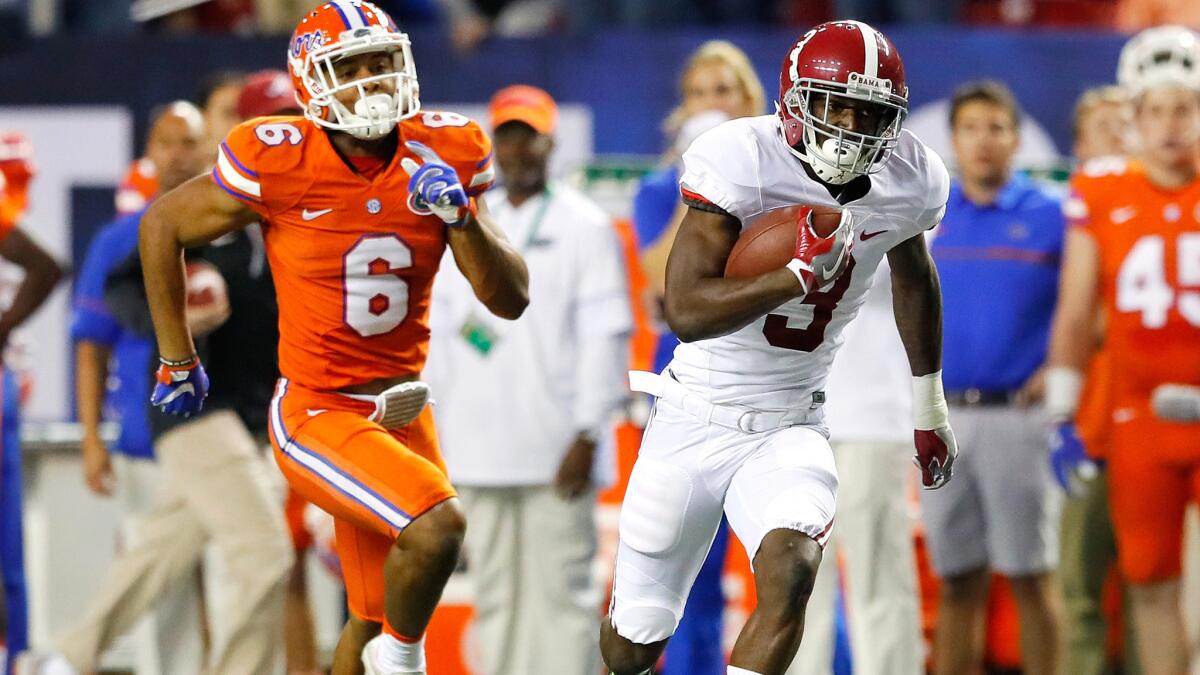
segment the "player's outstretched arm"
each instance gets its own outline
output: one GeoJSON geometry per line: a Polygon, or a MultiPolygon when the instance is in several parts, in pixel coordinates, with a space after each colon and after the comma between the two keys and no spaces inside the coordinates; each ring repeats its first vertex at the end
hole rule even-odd
{"type": "Polygon", "coordinates": [[[1082,372],[1096,347],[1096,301],[1099,270],[1099,249],[1093,236],[1081,228],[1070,228],[1065,237],[1063,262],[1060,274],[1059,295],[1052,326],[1046,380],[1046,410],[1052,420],[1059,421],[1073,417],[1082,387],[1082,372]]]}
{"type": "Polygon", "coordinates": [[[471,285],[475,295],[494,315],[514,321],[523,313],[529,302],[528,285],[528,272],[525,262],[500,229],[489,217],[486,206],[481,198],[474,215],[468,215],[462,225],[448,227],[447,239],[457,265],[471,285]]]}
{"type": "Polygon", "coordinates": [[[160,355],[165,360],[185,362],[195,356],[195,348],[185,317],[185,279],[182,255],[183,249],[204,244],[257,220],[258,215],[241,202],[229,196],[206,174],[194,178],[157,199],[142,217],[139,232],[139,248],[146,290],[160,355]]]}
{"type": "Polygon", "coordinates": [[[666,321],[681,341],[687,342],[716,337],[734,332],[802,293],[803,289],[796,275],[789,269],[783,268],[754,277],[740,278],[724,278],[724,271],[727,259],[739,235],[741,227],[738,219],[728,214],[705,211],[689,207],[681,223],[667,262],[664,304],[666,321]]]}
{"type": "Polygon", "coordinates": [[[942,323],[942,307],[939,277],[927,247],[924,235],[919,234],[897,245],[888,254],[893,290],[893,306],[897,326],[909,360],[912,373],[916,378],[941,371],[942,323]]]}

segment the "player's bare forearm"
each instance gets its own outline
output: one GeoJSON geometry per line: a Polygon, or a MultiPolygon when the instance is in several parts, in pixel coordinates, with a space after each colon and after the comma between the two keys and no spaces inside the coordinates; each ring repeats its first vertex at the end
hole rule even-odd
{"type": "Polygon", "coordinates": [[[458,267],[470,283],[477,298],[495,315],[506,319],[515,320],[523,313],[529,302],[528,285],[528,270],[522,257],[488,216],[485,205],[480,200],[477,216],[468,218],[462,226],[448,228],[447,240],[458,267]]]}
{"type": "Polygon", "coordinates": [[[796,276],[786,268],[747,278],[724,278],[725,264],[740,231],[739,221],[730,215],[713,213],[690,208],[681,224],[667,263],[664,305],[666,321],[681,341],[687,342],[716,337],[734,332],[800,294],[801,287],[796,276]]]}
{"type": "Polygon", "coordinates": [[[195,353],[195,346],[185,318],[185,278],[182,253],[185,248],[205,244],[256,219],[255,214],[241,203],[225,194],[206,176],[197,176],[156,200],[143,216],[139,230],[139,248],[147,296],[161,358],[184,361],[195,353]]]}
{"type": "Polygon", "coordinates": [[[0,243],[0,256],[22,268],[25,276],[14,296],[10,307],[0,318],[0,335],[7,336],[12,329],[21,324],[43,304],[54,288],[65,275],[65,269],[49,253],[18,228],[13,230],[0,243]]]}
{"type": "Polygon", "coordinates": [[[888,254],[891,274],[895,320],[908,357],[912,374],[919,377],[940,371],[942,354],[942,303],[938,273],[928,250],[923,233],[895,246],[888,254]]]}
{"type": "Polygon", "coordinates": [[[79,340],[76,345],[75,353],[76,359],[76,397],[78,418],[85,436],[98,439],[106,381],[108,374],[108,365],[111,352],[110,347],[88,340],[79,340]]]}
{"type": "Polygon", "coordinates": [[[1083,370],[1097,345],[1096,336],[1097,313],[1096,306],[1097,281],[1099,272],[1099,256],[1095,240],[1088,234],[1076,228],[1068,231],[1065,243],[1063,264],[1060,272],[1059,295],[1052,327],[1048,361],[1048,365],[1083,370]]]}

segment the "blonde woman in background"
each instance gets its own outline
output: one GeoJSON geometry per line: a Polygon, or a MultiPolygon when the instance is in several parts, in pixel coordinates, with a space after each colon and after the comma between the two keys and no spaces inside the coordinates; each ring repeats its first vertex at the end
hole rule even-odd
{"type": "MultiPolygon", "coordinates": [[[[679,103],[666,118],[663,127],[670,144],[664,156],[664,166],[643,178],[635,199],[633,217],[641,251],[641,259],[648,281],[648,301],[652,316],[660,317],[667,259],[685,209],[679,197],[680,156],[697,136],[728,119],[758,115],[765,113],[764,89],[750,61],[743,51],[728,41],[714,40],[703,44],[688,58],[679,80],[679,103]]],[[[692,589],[681,622],[666,651],[666,663],[661,675],[722,675],[725,671],[721,634],[724,599],[720,585],[728,534],[728,527],[722,523],[708,557],[692,589]]],[[[655,369],[661,371],[670,360],[677,340],[660,320],[658,327],[660,339],[655,358],[655,369]]]]}

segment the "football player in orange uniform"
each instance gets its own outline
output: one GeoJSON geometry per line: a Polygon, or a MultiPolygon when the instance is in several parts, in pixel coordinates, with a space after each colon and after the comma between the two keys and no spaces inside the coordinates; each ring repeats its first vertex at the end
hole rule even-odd
{"type": "Polygon", "coordinates": [[[271,408],[271,433],[278,463],[294,490],[335,517],[337,543],[351,614],[335,652],[334,673],[424,674],[423,633],[458,557],[466,524],[439,453],[425,385],[418,381],[427,353],[430,288],[446,245],[486,309],[503,318],[516,319],[528,303],[527,267],[474,197],[492,183],[491,141],[476,123],[454,113],[421,111],[409,39],[384,12],[366,1],[334,0],[318,7],[299,23],[289,48],[289,67],[304,116],[256,118],[236,127],[221,145],[212,175],[196,178],[157,200],[142,221],[140,250],[162,363],[153,401],[169,413],[188,415],[201,407],[208,383],[184,320],[184,282],[180,252],[260,220],[279,304],[281,378],[271,408]]]}
{"type": "Polygon", "coordinates": [[[1076,412],[1082,380],[1081,372],[1094,348],[1096,310],[1102,306],[1107,319],[1103,344],[1110,360],[1107,387],[1112,420],[1107,450],[1110,509],[1117,541],[1119,567],[1129,586],[1140,657],[1145,675],[1180,675],[1189,669],[1180,603],[1181,549],[1186,502],[1200,498],[1200,424],[1177,421],[1155,409],[1154,400],[1172,387],[1200,385],[1200,36],[1182,27],[1150,29],[1133,38],[1122,51],[1118,80],[1133,93],[1140,152],[1137,160],[1105,159],[1092,162],[1073,181],[1073,195],[1065,207],[1072,224],[1066,244],[1059,303],[1053,331],[1046,397],[1047,413],[1065,429],[1076,412]]]}

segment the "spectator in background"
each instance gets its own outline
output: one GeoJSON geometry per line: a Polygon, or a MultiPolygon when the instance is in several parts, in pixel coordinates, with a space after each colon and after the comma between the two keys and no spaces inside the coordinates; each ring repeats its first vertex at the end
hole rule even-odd
{"type": "Polygon", "coordinates": [[[486,675],[592,675],[600,666],[597,639],[602,595],[591,570],[597,547],[595,519],[596,489],[615,480],[612,423],[625,398],[628,339],[632,326],[621,250],[611,218],[580,193],[547,177],[557,113],[554,101],[541,89],[519,85],[496,92],[490,107],[496,158],[504,188],[486,194],[489,212],[525,258],[530,269],[530,295],[539,298],[516,323],[492,320],[462,275],[443,275],[436,282],[431,322],[433,339],[428,379],[438,403],[434,411],[449,470],[470,521],[465,543],[470,573],[474,582],[478,637],[486,675]]]}
{"type": "Polygon", "coordinates": [[[977,671],[983,658],[983,631],[990,578],[993,571],[1009,576],[1019,615],[1022,661],[1027,675],[1055,675],[1060,664],[1060,607],[1052,580],[1058,557],[1059,496],[1053,488],[1044,423],[1034,404],[1041,402],[1041,377],[1056,292],[1064,226],[1059,202],[1028,179],[1013,172],[1012,159],[1018,144],[1019,108],[1009,89],[996,81],[963,84],[953,95],[950,110],[952,141],[961,176],[952,184],[947,209],[931,251],[941,277],[944,312],[944,377],[947,398],[964,452],[955,463],[955,479],[937,492],[921,491],[921,502],[933,567],[943,579],[933,659],[938,675],[956,675],[977,671]]]}
{"type": "MultiPolygon", "coordinates": [[[[151,384],[144,369],[155,353],[152,340],[124,329],[111,315],[104,302],[104,287],[110,271],[136,250],[141,209],[102,226],[91,241],[77,280],[72,336],[75,342],[76,408],[83,435],[82,449],[85,485],[97,496],[116,498],[122,513],[122,540],[132,542],[145,538],[161,501],[161,472],[155,460],[146,406],[151,384]],[[100,437],[100,425],[108,388],[107,406],[120,424],[120,435],[111,450],[100,437]]],[[[198,584],[186,582],[200,570],[199,554],[187,564],[182,583],[165,590],[149,620],[144,634],[149,639],[152,662],[139,662],[139,669],[184,675],[199,673],[204,651],[201,635],[201,601],[198,584]]],[[[167,191],[189,178],[203,165],[197,142],[199,119],[189,120],[192,108],[166,109],[152,124],[146,144],[147,157],[140,160],[161,168],[162,184],[167,191]]],[[[124,632],[112,626],[121,622],[119,604],[95,607],[73,640],[96,645],[97,654],[107,646],[103,634],[124,632]]],[[[180,542],[170,536],[158,540],[159,548],[148,553],[169,557],[180,542]]],[[[89,661],[76,655],[76,666],[83,668],[89,661]]],[[[174,536],[185,537],[193,534],[184,527],[174,536]]]]}
{"type": "Polygon", "coordinates": [[[31,142],[18,132],[0,132],[0,258],[20,268],[25,277],[17,286],[4,289],[12,298],[0,313],[0,577],[3,583],[5,607],[5,643],[0,655],[6,673],[12,673],[14,658],[28,646],[28,607],[24,567],[22,483],[22,467],[19,428],[21,397],[18,370],[14,357],[12,332],[40,307],[65,273],[49,253],[26,234],[21,227],[28,204],[28,189],[35,172],[31,142]]]}
{"type": "MultiPolygon", "coordinates": [[[[240,288],[231,289],[231,319],[210,337],[210,360],[215,355],[218,368],[225,367],[228,372],[215,373],[220,378],[237,383],[247,370],[258,376],[242,380],[242,385],[229,393],[240,399],[239,413],[261,446],[268,446],[266,413],[277,377],[278,309],[264,248],[261,225],[255,222],[222,238],[209,247],[207,258],[216,261],[228,281],[240,288]]],[[[284,605],[285,637],[288,675],[315,675],[320,672],[319,656],[308,592],[306,553],[316,544],[307,521],[313,517],[329,517],[328,526],[332,530],[332,520],[326,513],[310,514],[314,507],[289,486],[285,486],[284,511],[296,559],[288,576],[284,605]]],[[[300,114],[290,74],[281,70],[264,70],[249,75],[237,101],[238,117],[243,120],[265,116],[300,114]]]]}
{"type": "MultiPolygon", "coordinates": [[[[665,285],[666,263],[686,207],[681,202],[678,184],[681,171],[681,156],[693,139],[726,119],[759,115],[765,110],[764,90],[747,55],[728,41],[711,41],[703,44],[689,57],[679,81],[680,101],[663,125],[672,141],[665,165],[642,179],[633,205],[633,219],[650,296],[647,300],[660,337],[654,360],[654,370],[660,373],[670,361],[677,341],[662,319],[662,301],[665,285]]],[[[707,558],[693,586],[678,628],[667,648],[664,675],[716,675],[724,672],[724,657],[721,639],[724,602],[721,580],[728,537],[728,525],[723,519],[707,558]]]]}
{"type": "Polygon", "coordinates": [[[912,439],[911,370],[897,329],[892,302],[890,268],[886,257],[877,270],[866,299],[854,321],[844,328],[844,342],[834,362],[826,386],[825,412],[838,475],[837,524],[826,546],[810,601],[801,648],[787,673],[791,675],[830,675],[834,661],[837,590],[843,587],[854,674],[859,675],[920,675],[924,673],[921,615],[909,503],[912,481],[912,439]]]}
{"type": "MultiPolygon", "coordinates": [[[[244,75],[231,71],[218,71],[202,80],[197,90],[196,103],[203,110],[206,126],[210,131],[206,144],[211,144],[215,158],[216,147],[225,136],[220,133],[212,133],[212,129],[222,130],[226,133],[240,121],[236,109],[237,102],[244,80],[244,75]]],[[[134,160],[119,184],[115,196],[116,211],[118,215],[126,215],[143,211],[149,203],[159,192],[159,179],[153,159],[147,155],[134,160]]]]}
{"type": "Polygon", "coordinates": [[[1075,176],[1066,209],[1070,222],[1046,383],[1047,410],[1055,426],[1055,436],[1067,443],[1071,423],[1076,421],[1083,371],[1096,346],[1096,313],[1105,312],[1103,340],[1111,372],[1101,382],[1111,412],[1106,457],[1109,506],[1122,578],[1127,582],[1141,668],[1146,675],[1173,675],[1192,672],[1182,607],[1181,585],[1185,511],[1200,495],[1200,417],[1192,393],[1200,389],[1200,308],[1195,291],[1200,234],[1200,99],[1200,35],[1177,25],[1145,30],[1125,44],[1119,61],[1118,82],[1131,92],[1137,141],[1134,161],[1099,161],[1075,176]]]}
{"type": "MultiPolygon", "coordinates": [[[[114,560],[91,607],[59,643],[62,655],[36,657],[22,674],[59,675],[68,664],[81,671],[94,671],[101,653],[160,599],[165,591],[184,581],[210,541],[221,559],[223,574],[215,584],[224,600],[209,613],[217,640],[208,664],[210,672],[226,675],[253,675],[273,671],[282,651],[281,616],[284,580],[293,558],[287,539],[281,507],[269,491],[271,471],[239,414],[243,400],[237,390],[253,390],[257,369],[245,369],[222,388],[214,388],[202,413],[186,420],[151,412],[149,418],[155,453],[162,472],[152,511],[146,515],[139,534],[114,560]]],[[[151,322],[135,247],[130,257],[115,264],[105,284],[105,307],[123,330],[151,339],[151,322]]],[[[173,187],[200,172],[212,160],[200,111],[187,101],[171,104],[158,123],[178,126],[188,145],[190,166],[180,166],[170,181],[164,171],[163,187],[173,187]]],[[[233,303],[253,288],[244,278],[226,268],[219,273],[229,279],[227,303],[215,302],[188,313],[189,329],[198,336],[210,334],[228,315],[233,303]]],[[[255,334],[239,335],[247,354],[260,355],[255,334]]],[[[143,377],[149,379],[159,363],[153,352],[143,364],[143,377]]],[[[257,303],[249,313],[265,313],[257,303]]],[[[208,359],[211,368],[218,359],[208,359]]]]}
{"type": "MultiPolygon", "coordinates": [[[[1073,675],[1102,675],[1110,671],[1107,646],[1109,631],[1102,604],[1103,593],[1116,561],[1116,544],[1109,512],[1107,479],[1073,481],[1070,476],[1074,462],[1088,461],[1085,457],[1101,460],[1106,456],[1111,429],[1111,410],[1103,385],[1110,369],[1109,356],[1102,348],[1103,313],[1098,311],[1096,319],[1097,350],[1088,367],[1086,391],[1077,421],[1077,431],[1082,444],[1061,444],[1052,451],[1052,462],[1056,477],[1069,496],[1063,506],[1061,525],[1061,555],[1060,568],[1065,610],[1064,671],[1073,675]]],[[[1115,85],[1087,90],[1077,102],[1074,115],[1074,156],[1082,168],[1112,161],[1124,162],[1123,156],[1129,151],[1132,128],[1132,112],[1126,91],[1115,85]]],[[[1132,624],[1129,620],[1127,627],[1126,651],[1133,651],[1132,624]]],[[[1124,672],[1135,672],[1136,659],[1129,658],[1124,672]]]]}
{"type": "Polygon", "coordinates": [[[1116,26],[1120,31],[1133,32],[1152,27],[1168,24],[1175,24],[1200,29],[1200,4],[1194,0],[1120,0],[1115,19],[1116,26]]]}
{"type": "Polygon", "coordinates": [[[246,81],[246,74],[235,71],[218,71],[210,74],[201,81],[196,92],[195,102],[203,112],[207,138],[206,143],[211,153],[207,159],[215,161],[217,148],[234,126],[241,122],[237,107],[238,100],[246,81]]]}

